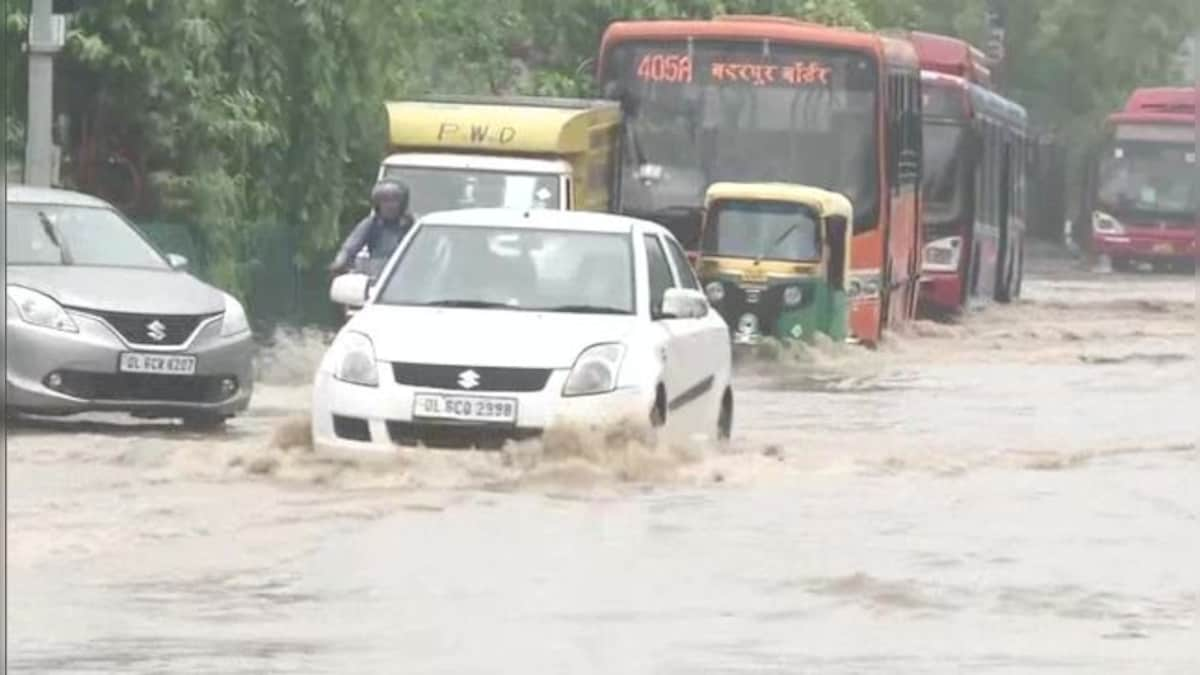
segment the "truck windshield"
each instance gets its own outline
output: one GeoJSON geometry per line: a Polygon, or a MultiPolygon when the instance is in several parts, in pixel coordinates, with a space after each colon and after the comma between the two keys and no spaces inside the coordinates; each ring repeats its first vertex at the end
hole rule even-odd
{"type": "Polygon", "coordinates": [[[745,182],[780,181],[813,185],[844,193],[854,202],[858,224],[874,223],[879,209],[876,116],[877,67],[871,57],[863,53],[764,40],[737,42],[694,39],[690,46],[683,35],[672,40],[619,44],[605,55],[605,87],[619,93],[626,105],[631,151],[624,152],[620,204],[623,211],[651,215],[665,210],[701,207],[707,185],[726,180],[745,182]]]}
{"type": "Polygon", "coordinates": [[[1194,145],[1149,141],[1124,140],[1115,142],[1102,157],[1099,167],[1098,194],[1100,208],[1119,218],[1157,218],[1168,217],[1189,218],[1200,209],[1200,184],[1197,180],[1197,161],[1194,145]]]}
{"type": "Polygon", "coordinates": [[[819,261],[821,257],[821,245],[818,220],[811,209],[799,204],[784,202],[730,200],[721,202],[714,206],[713,217],[704,231],[702,252],[713,256],[794,261],[819,261]]]}
{"type": "Polygon", "coordinates": [[[937,122],[926,122],[923,126],[923,151],[925,160],[923,186],[925,221],[932,238],[951,236],[962,210],[966,185],[965,127],[956,124],[937,122]]]}
{"type": "Polygon", "coordinates": [[[540,174],[471,170],[448,168],[389,165],[384,168],[384,177],[403,181],[410,189],[410,207],[414,217],[419,217],[437,211],[470,208],[558,209],[561,205],[560,175],[554,174],[540,174]]]}

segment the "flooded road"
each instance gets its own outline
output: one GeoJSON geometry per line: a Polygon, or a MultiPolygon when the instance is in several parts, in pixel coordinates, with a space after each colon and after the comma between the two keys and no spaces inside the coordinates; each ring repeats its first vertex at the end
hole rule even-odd
{"type": "Polygon", "coordinates": [[[1200,673],[1200,514],[1196,281],[1185,277],[1107,275],[1053,269],[1064,261],[1041,260],[1017,305],[991,308],[956,325],[916,324],[877,352],[827,348],[751,362],[739,374],[735,440],[729,449],[648,447],[636,437],[564,437],[502,453],[403,453],[393,465],[359,466],[318,462],[304,452],[305,379],[320,349],[320,338],[293,338],[271,354],[253,411],[218,439],[119,420],[24,422],[8,438],[8,662],[12,673],[762,673],[959,672],[1200,673]]]}

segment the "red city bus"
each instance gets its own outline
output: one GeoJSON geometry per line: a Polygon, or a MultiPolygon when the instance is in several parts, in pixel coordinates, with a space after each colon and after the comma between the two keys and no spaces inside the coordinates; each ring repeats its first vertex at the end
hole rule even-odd
{"type": "Polygon", "coordinates": [[[1197,255],[1197,233],[1200,228],[1200,189],[1196,177],[1197,91],[1193,88],[1144,88],[1133,91],[1122,111],[1108,117],[1104,139],[1094,150],[1089,162],[1081,222],[1091,224],[1091,242],[1094,252],[1108,256],[1115,270],[1129,270],[1138,262],[1150,262],[1159,270],[1175,265],[1193,266],[1197,255]]]}
{"type": "Polygon", "coordinates": [[[911,37],[922,64],[924,168],[923,183],[925,247],[921,304],[921,313],[936,316],[951,315],[995,301],[1007,302],[1019,296],[1023,278],[1024,243],[1028,202],[1026,177],[1033,157],[1025,108],[990,90],[990,72],[980,51],[960,39],[915,32],[911,37]]]}
{"type": "Polygon", "coordinates": [[[915,315],[921,262],[920,195],[921,142],[919,69],[915,50],[904,40],[775,17],[730,16],[707,20],[614,22],[603,35],[598,61],[598,79],[608,96],[621,100],[626,114],[626,134],[617,206],[620,211],[659,222],[672,229],[689,248],[695,250],[706,188],[717,181],[780,182],[810,185],[839,192],[852,200],[855,216],[850,288],[851,334],[864,343],[877,344],[885,328],[907,321],[915,315]]]}

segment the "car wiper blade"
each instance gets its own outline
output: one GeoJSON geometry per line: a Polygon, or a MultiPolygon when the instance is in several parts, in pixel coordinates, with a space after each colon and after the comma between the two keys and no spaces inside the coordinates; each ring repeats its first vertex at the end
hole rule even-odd
{"type": "Polygon", "coordinates": [[[756,265],[760,263],[771,251],[788,237],[791,233],[795,231],[800,227],[800,223],[796,223],[789,227],[768,246],[755,258],[754,263],[756,265]]]}
{"type": "Polygon", "coordinates": [[[476,300],[456,299],[447,299],[421,303],[425,306],[451,307],[462,308],[480,308],[484,309],[491,308],[516,309],[523,309],[506,303],[476,300]]]}
{"type": "Polygon", "coordinates": [[[573,313],[602,314],[627,314],[632,313],[626,310],[614,307],[579,304],[577,305],[563,305],[538,309],[538,311],[550,312],[573,313]]]}
{"type": "Polygon", "coordinates": [[[60,250],[60,260],[62,264],[68,265],[73,263],[73,259],[68,248],[64,237],[54,221],[43,211],[38,211],[37,214],[42,228],[47,237],[60,250]]]}

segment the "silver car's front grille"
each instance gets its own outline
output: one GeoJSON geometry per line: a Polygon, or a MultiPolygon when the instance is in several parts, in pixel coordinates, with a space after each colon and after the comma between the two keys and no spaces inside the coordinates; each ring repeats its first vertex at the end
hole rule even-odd
{"type": "Polygon", "coordinates": [[[201,323],[219,315],[219,313],[198,315],[137,314],[110,312],[98,312],[90,311],[90,313],[105,320],[128,342],[132,344],[167,347],[178,346],[185,344],[201,323]]]}

